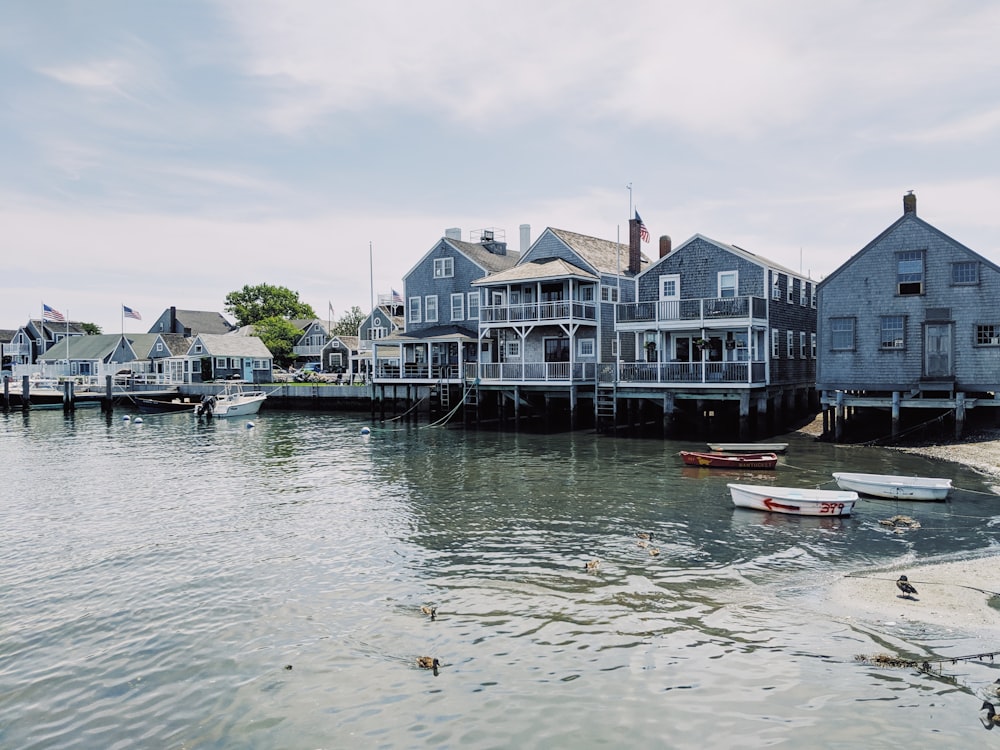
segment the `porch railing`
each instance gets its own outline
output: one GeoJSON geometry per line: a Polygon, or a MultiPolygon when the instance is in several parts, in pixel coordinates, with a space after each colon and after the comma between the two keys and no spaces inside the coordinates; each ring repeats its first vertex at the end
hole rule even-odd
{"type": "Polygon", "coordinates": [[[570,319],[595,321],[597,316],[597,308],[595,303],[569,300],[557,301],[503,305],[487,305],[479,307],[480,323],[511,323],[570,319]]]}
{"type": "Polygon", "coordinates": [[[702,298],[662,301],[619,303],[615,306],[616,316],[616,323],[637,323],[681,321],[685,322],[700,321],[708,323],[752,318],[757,319],[766,319],[766,301],[763,297],[748,296],[730,297],[702,298]]]}
{"type": "MultiPolygon", "coordinates": [[[[618,384],[650,384],[673,385],[698,384],[716,385],[721,384],[765,384],[766,374],[766,362],[702,362],[667,362],[659,363],[647,362],[621,363],[618,367],[618,384]]],[[[600,372],[601,382],[611,383],[615,381],[615,364],[603,365],[600,372]]]]}
{"type": "Polygon", "coordinates": [[[597,364],[578,362],[507,362],[503,363],[469,363],[466,367],[466,379],[479,378],[480,382],[555,383],[595,383],[597,364]]]}

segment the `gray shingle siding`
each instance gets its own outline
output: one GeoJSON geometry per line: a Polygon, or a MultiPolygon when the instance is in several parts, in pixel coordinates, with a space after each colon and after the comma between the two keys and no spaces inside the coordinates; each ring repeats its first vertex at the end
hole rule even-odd
{"type": "Polygon", "coordinates": [[[951,349],[954,380],[958,390],[977,391],[996,390],[1000,384],[1000,345],[976,345],[976,325],[997,325],[1000,330],[1000,267],[934,228],[913,214],[906,214],[820,284],[818,305],[820,314],[818,387],[824,390],[904,391],[918,387],[925,374],[924,326],[927,321],[946,319],[953,322],[951,349]],[[913,250],[924,251],[923,293],[899,295],[897,285],[897,252],[913,250]],[[833,350],[830,321],[841,316],[855,319],[855,348],[850,351],[833,350]],[[903,349],[883,349],[881,345],[882,316],[901,316],[905,317],[903,349]],[[978,264],[978,284],[953,284],[952,263],[964,260],[978,264]]]}
{"type": "MultiPolygon", "coordinates": [[[[451,245],[448,241],[442,239],[404,279],[405,298],[404,303],[405,328],[407,335],[419,335],[423,331],[452,323],[450,313],[450,300],[453,293],[467,294],[474,289],[471,282],[486,276],[485,270],[451,245]],[[434,278],[434,259],[453,258],[453,277],[434,278]],[[437,296],[437,320],[427,322],[426,300],[428,296],[437,296]],[[410,316],[410,299],[419,295],[421,310],[420,322],[412,322],[410,316]]],[[[475,337],[478,321],[468,319],[458,325],[469,329],[469,334],[475,337]]]]}

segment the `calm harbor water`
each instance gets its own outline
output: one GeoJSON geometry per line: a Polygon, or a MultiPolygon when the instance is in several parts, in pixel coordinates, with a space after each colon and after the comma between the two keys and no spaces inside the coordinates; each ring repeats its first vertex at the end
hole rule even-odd
{"type": "Polygon", "coordinates": [[[1000,645],[962,629],[856,621],[826,602],[823,587],[846,572],[904,562],[983,553],[1000,543],[1000,501],[974,471],[882,449],[836,447],[794,434],[777,472],[732,473],[682,467],[676,451],[699,444],[603,437],[587,432],[554,435],[472,432],[386,423],[361,436],[366,416],[266,411],[253,420],[200,422],[187,415],[148,416],[141,425],[87,409],[71,417],[55,412],[0,414],[0,558],[4,575],[0,646],[0,748],[462,748],[741,747],[973,747],[989,740],[977,718],[982,689],[1000,675],[1000,664],[960,662],[936,676],[857,663],[855,654],[885,652],[917,659],[999,650],[1000,645]],[[851,519],[807,519],[734,510],[724,485],[732,480],[818,486],[843,469],[951,477],[959,489],[948,503],[861,502],[851,519]],[[924,528],[897,536],[877,523],[896,512],[915,516],[924,528]],[[437,675],[415,667],[417,655],[437,656],[443,664],[437,675]],[[659,557],[636,545],[639,530],[652,532],[659,557]],[[439,606],[436,621],[419,613],[423,603],[439,606]],[[596,573],[583,569],[594,558],[602,560],[596,573]]]}

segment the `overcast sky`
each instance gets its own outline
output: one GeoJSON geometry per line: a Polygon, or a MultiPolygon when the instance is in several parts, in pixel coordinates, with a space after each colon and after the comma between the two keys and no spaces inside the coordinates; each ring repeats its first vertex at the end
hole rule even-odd
{"type": "Polygon", "coordinates": [[[734,244],[817,279],[827,275],[899,217],[905,191],[916,191],[919,216],[996,263],[1000,256],[1000,3],[963,1],[719,2],[539,0],[420,1],[238,0],[4,0],[0,21],[0,328],[14,328],[39,315],[42,302],[113,333],[120,331],[122,303],[140,311],[144,322],[128,321],[125,329],[137,333],[167,307],[223,311],[225,294],[249,284],[270,283],[294,289],[322,317],[369,305],[372,275],[375,294],[402,291],[402,278],[450,227],[503,230],[512,249],[519,248],[518,225],[529,224],[533,241],[547,225],[607,239],[626,238],[630,206],[638,209],[654,240],[643,249],[655,255],[659,235],[671,235],[675,246],[696,233],[734,244]]]}

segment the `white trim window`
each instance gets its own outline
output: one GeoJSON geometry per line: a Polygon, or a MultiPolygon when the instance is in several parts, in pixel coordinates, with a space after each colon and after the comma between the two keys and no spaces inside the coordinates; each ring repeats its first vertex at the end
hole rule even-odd
{"type": "Polygon", "coordinates": [[[717,275],[718,298],[731,298],[736,296],[738,288],[738,272],[734,269],[729,271],[720,271],[717,275]]]}
{"type": "MultiPolygon", "coordinates": [[[[674,301],[680,299],[680,274],[666,274],[659,277],[659,301],[674,301]]],[[[720,285],[721,283],[721,272],[720,274],[720,285]]]]}
{"type": "Polygon", "coordinates": [[[855,319],[851,317],[830,318],[831,334],[831,340],[830,345],[832,350],[853,350],[855,347],[855,319]]]}
{"type": "Polygon", "coordinates": [[[437,295],[427,295],[424,299],[425,311],[425,322],[430,323],[438,321],[438,299],[437,295]]]}
{"type": "Polygon", "coordinates": [[[467,315],[469,320],[478,320],[479,316],[479,303],[480,297],[478,291],[468,292],[467,299],[467,315]]]}
{"type": "Polygon", "coordinates": [[[615,303],[618,301],[619,291],[617,286],[602,285],[601,290],[601,298],[602,302],[608,302],[615,303]]]}
{"type": "Polygon", "coordinates": [[[584,339],[578,339],[578,357],[595,357],[595,339],[591,338],[586,338],[584,339]]]}
{"type": "Polygon", "coordinates": [[[817,352],[817,334],[813,331],[810,335],[810,340],[811,358],[816,360],[817,352]]]}
{"type": "Polygon", "coordinates": [[[786,332],[786,356],[791,359],[794,355],[793,353],[794,351],[793,347],[794,345],[794,333],[791,329],[786,332]]]}
{"type": "Polygon", "coordinates": [[[505,344],[506,357],[509,359],[520,358],[520,340],[508,340],[505,344]]]}
{"type": "Polygon", "coordinates": [[[804,281],[800,281],[800,297],[799,304],[803,307],[807,306],[808,302],[807,285],[804,281]]]}
{"type": "Polygon", "coordinates": [[[451,304],[451,321],[461,321],[465,319],[465,309],[464,305],[465,301],[465,295],[462,293],[453,293],[450,298],[451,304]]]}
{"type": "Polygon", "coordinates": [[[433,264],[433,275],[435,279],[450,278],[454,276],[454,258],[451,257],[435,258],[433,264]]]}
{"type": "Polygon", "coordinates": [[[779,331],[776,327],[771,330],[771,355],[772,359],[776,359],[780,358],[780,342],[779,331]]]}
{"type": "Polygon", "coordinates": [[[422,322],[422,312],[421,298],[418,296],[409,297],[408,315],[406,320],[410,323],[418,323],[422,322]]]}
{"type": "Polygon", "coordinates": [[[905,316],[899,315],[888,315],[886,316],[881,316],[880,323],[880,348],[884,350],[887,349],[905,349],[905,316]]]}
{"type": "Polygon", "coordinates": [[[793,277],[789,276],[788,280],[786,300],[788,304],[794,304],[794,281],[793,277]]]}
{"type": "Polygon", "coordinates": [[[799,335],[799,351],[800,349],[799,357],[802,359],[806,359],[807,357],[806,336],[806,332],[802,331],[799,335]]]}
{"type": "Polygon", "coordinates": [[[781,299],[780,280],[782,275],[772,271],[771,298],[772,300],[776,301],[781,299]]]}

